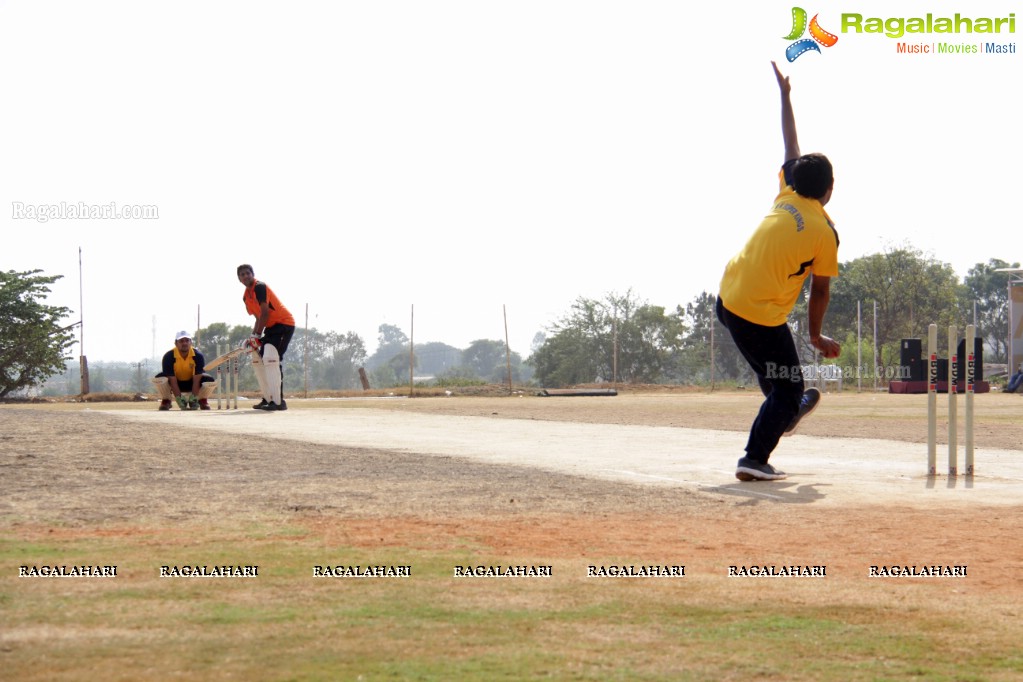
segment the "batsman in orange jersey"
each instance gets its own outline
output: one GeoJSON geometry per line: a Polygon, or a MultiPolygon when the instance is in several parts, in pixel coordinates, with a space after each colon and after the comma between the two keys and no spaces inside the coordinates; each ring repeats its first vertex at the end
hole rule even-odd
{"type": "Polygon", "coordinates": [[[254,370],[259,383],[263,399],[253,408],[268,411],[282,411],[287,409],[287,404],[283,396],[284,356],[295,330],[295,321],[292,315],[268,286],[255,278],[253,267],[247,263],[237,267],[238,280],[246,287],[243,299],[247,312],[256,318],[250,339],[246,342],[256,351],[251,354],[254,370]]]}

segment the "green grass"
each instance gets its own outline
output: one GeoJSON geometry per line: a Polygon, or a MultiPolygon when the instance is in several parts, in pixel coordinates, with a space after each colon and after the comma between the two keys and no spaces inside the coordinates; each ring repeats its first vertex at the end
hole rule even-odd
{"type": "Polygon", "coordinates": [[[679,581],[596,581],[583,578],[582,560],[516,559],[555,566],[553,578],[469,580],[452,577],[452,567],[467,563],[502,563],[502,557],[473,556],[464,548],[433,551],[400,547],[324,547],[323,539],[300,527],[244,523],[231,528],[177,528],[162,542],[160,533],[146,531],[144,544],[130,535],[69,534],[71,539],[41,539],[34,534],[6,527],[0,547],[0,654],[5,679],[30,680],[124,679],[383,680],[727,680],[731,679],[954,680],[1009,680],[1023,674],[1023,659],[1018,652],[1020,625],[989,622],[935,600],[914,609],[893,609],[885,601],[855,603],[844,593],[824,591],[816,600],[785,596],[788,583],[770,582],[764,594],[735,595],[726,578],[692,576],[679,581]],[[19,564],[97,562],[95,557],[118,557],[117,579],[16,578],[19,564]],[[349,564],[412,564],[412,579],[313,579],[312,566],[326,562],[349,564]],[[160,564],[259,563],[258,579],[158,578],[160,564]]]}

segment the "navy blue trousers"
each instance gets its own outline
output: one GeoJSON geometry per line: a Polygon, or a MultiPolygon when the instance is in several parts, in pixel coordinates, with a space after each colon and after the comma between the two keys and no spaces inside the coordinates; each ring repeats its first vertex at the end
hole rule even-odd
{"type": "Polygon", "coordinates": [[[755,374],[765,399],[752,425],[745,450],[748,457],[762,463],[766,463],[791,421],[798,413],[804,387],[799,358],[791,332],[787,324],[771,327],[755,324],[726,310],[719,296],[716,303],[716,316],[728,330],[738,349],[755,374]]]}

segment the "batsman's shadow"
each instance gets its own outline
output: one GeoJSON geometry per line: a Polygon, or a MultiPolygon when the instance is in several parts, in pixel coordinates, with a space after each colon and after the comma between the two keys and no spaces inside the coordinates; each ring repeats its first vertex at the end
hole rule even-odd
{"type": "Polygon", "coordinates": [[[719,486],[701,486],[700,491],[745,498],[744,505],[754,505],[763,502],[789,504],[810,504],[824,499],[826,495],[818,488],[830,485],[821,483],[805,484],[799,484],[793,481],[777,481],[738,482],[719,486]]]}

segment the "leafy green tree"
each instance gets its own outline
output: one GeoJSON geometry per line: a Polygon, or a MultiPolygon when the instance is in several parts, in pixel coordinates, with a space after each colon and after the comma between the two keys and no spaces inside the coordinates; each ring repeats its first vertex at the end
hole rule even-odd
{"type": "Polygon", "coordinates": [[[462,353],[462,364],[475,376],[493,381],[504,381],[507,377],[508,358],[505,345],[502,341],[479,339],[474,341],[462,353]]]}
{"type": "Polygon", "coordinates": [[[531,355],[541,348],[547,337],[546,333],[543,331],[538,331],[534,336],[531,342],[530,349],[530,355],[531,355]]]}
{"type": "MultiPolygon", "coordinates": [[[[428,342],[421,344],[416,344],[415,349],[417,371],[424,375],[439,376],[451,368],[458,366],[462,357],[462,350],[440,342],[428,342]]],[[[407,343],[404,349],[405,364],[407,373],[407,343]]]]}
{"type": "Polygon", "coordinates": [[[473,378],[492,383],[507,383],[509,376],[509,365],[512,383],[520,383],[528,379],[530,375],[523,366],[522,356],[515,352],[508,354],[505,342],[496,340],[479,339],[472,342],[461,354],[461,365],[452,369],[444,374],[445,379],[458,378],[473,378]]]}
{"type": "Polygon", "coordinates": [[[404,378],[400,379],[393,365],[382,365],[369,372],[370,383],[373,388],[388,388],[397,386],[401,384],[407,385],[408,378],[406,368],[404,378]]]}
{"type": "MultiPolygon", "coordinates": [[[[962,318],[962,286],[951,266],[924,255],[917,249],[906,246],[869,255],[841,264],[839,277],[832,280],[830,303],[824,324],[824,333],[834,338],[845,339],[857,332],[857,302],[861,302],[864,320],[870,320],[871,337],[873,333],[873,305],[877,302],[877,332],[879,360],[883,365],[899,364],[901,338],[926,338],[928,325],[934,323],[946,328],[962,318]]],[[[808,360],[814,356],[808,337],[806,292],[805,288],[789,320],[804,358],[808,360]]]]}
{"type": "MultiPolygon", "coordinates": [[[[218,347],[222,353],[237,348],[251,335],[252,326],[248,325],[237,325],[230,327],[225,323],[218,322],[210,324],[205,328],[201,328],[196,332],[200,342],[197,346],[207,360],[210,361],[218,356],[218,347]]],[[[172,345],[168,345],[167,349],[159,354],[162,358],[163,353],[170,349],[172,345]]]]}
{"type": "MultiPolygon", "coordinates": [[[[409,358],[407,353],[399,353],[391,358],[387,363],[372,370],[372,386],[382,388],[408,385],[409,377],[409,358]]],[[[419,358],[414,356],[413,372],[419,371],[419,358]]]]}
{"type": "Polygon", "coordinates": [[[405,365],[407,374],[407,361],[410,339],[399,327],[388,324],[381,324],[378,328],[378,345],[376,351],[366,360],[366,367],[371,370],[393,362],[396,356],[404,355],[406,359],[405,365]]]}
{"type": "MultiPolygon", "coordinates": [[[[315,329],[297,329],[287,351],[284,366],[285,392],[304,390],[308,371],[308,385],[311,390],[345,390],[362,387],[358,375],[358,369],[366,360],[365,344],[356,333],[320,332],[315,329]]],[[[251,325],[237,325],[230,328],[224,323],[214,323],[198,331],[202,342],[202,350],[208,361],[216,357],[218,345],[223,352],[239,347],[251,335],[251,325]]],[[[258,385],[250,362],[242,361],[239,375],[239,388],[244,391],[257,391],[258,385]]]]}
{"type": "MultiPolygon", "coordinates": [[[[284,363],[284,390],[288,393],[305,390],[307,386],[312,390],[325,389],[323,373],[323,359],[330,354],[325,335],[314,328],[309,330],[297,329],[289,345],[284,363]],[[308,385],[306,380],[308,375],[308,385]]],[[[251,379],[255,381],[254,372],[251,379]]]]}
{"type": "Polygon", "coordinates": [[[325,388],[333,390],[347,390],[360,388],[361,384],[358,374],[358,368],[364,364],[367,356],[363,340],[355,332],[340,333],[330,332],[325,335],[325,348],[326,352],[321,359],[318,374],[325,388]]]}
{"type": "Polygon", "coordinates": [[[713,339],[714,357],[714,380],[753,381],[753,375],[734,343],[728,331],[717,318],[716,309],[717,295],[704,291],[687,304],[684,310],[680,306],[675,313],[683,319],[688,332],[684,337],[676,371],[677,380],[703,383],[710,381],[710,352],[713,339]]]}
{"type": "Polygon", "coordinates": [[[12,392],[35,385],[64,370],[67,350],[73,343],[73,335],[70,328],[61,325],[61,320],[70,312],[69,308],[46,305],[43,301],[50,292],[49,286],[62,276],[40,276],[41,270],[18,272],[12,270],[0,273],[0,399],[12,392]]]}
{"type": "Polygon", "coordinates": [[[530,363],[534,368],[537,379],[541,385],[552,387],[561,387],[593,382],[601,378],[601,368],[596,355],[597,340],[587,336],[584,330],[570,326],[552,329],[552,334],[546,338],[542,346],[536,350],[530,358],[530,363]]]}
{"type": "MultiPolygon", "coordinates": [[[[409,351],[410,339],[398,326],[387,324],[381,324],[378,328],[377,350],[366,360],[365,366],[369,373],[371,386],[375,388],[387,388],[403,385],[407,385],[409,373],[409,351]]],[[[414,367],[418,369],[420,361],[417,354],[414,359],[414,367]]]]}
{"type": "Polygon", "coordinates": [[[1009,272],[996,272],[1000,269],[1012,268],[1017,269],[1021,266],[1018,262],[1010,264],[999,259],[992,258],[985,264],[981,262],[969,270],[964,282],[966,300],[965,305],[971,315],[967,319],[972,320],[972,306],[976,302],[977,310],[977,335],[984,339],[985,345],[993,351],[991,362],[1007,362],[1009,314],[1008,305],[1008,286],[1011,276],[1009,272]]]}
{"type": "Polygon", "coordinates": [[[625,308],[626,315],[617,326],[618,359],[617,364],[618,376],[628,382],[656,383],[665,379],[682,347],[685,331],[684,316],[677,311],[666,315],[664,307],[642,304],[633,309],[625,308]]]}
{"type": "Polygon", "coordinates": [[[600,380],[608,381],[615,379],[632,383],[648,383],[660,381],[670,372],[682,344],[685,327],[682,317],[678,312],[666,314],[664,308],[639,302],[630,290],[625,295],[607,294],[604,300],[580,298],[573,303],[571,312],[551,327],[551,334],[530,358],[539,382],[549,386],[561,386],[600,380]]]}
{"type": "MultiPolygon", "coordinates": [[[[240,347],[245,340],[249,338],[252,329],[251,325],[242,324],[229,327],[226,323],[218,322],[197,330],[196,334],[200,341],[196,348],[204,355],[206,362],[210,362],[221,354],[240,347]]],[[[242,391],[254,391],[258,389],[258,384],[250,363],[242,360],[239,367],[238,380],[238,388],[242,391]]],[[[285,390],[291,390],[290,371],[285,371],[285,390]]],[[[171,343],[165,349],[158,351],[157,362],[161,360],[165,352],[171,349],[171,343]]],[[[292,352],[289,348],[287,364],[291,365],[292,352]]]]}
{"type": "Polygon", "coordinates": [[[223,346],[229,342],[230,330],[226,323],[213,323],[204,328],[200,328],[196,333],[198,339],[196,346],[204,355],[209,360],[213,359],[217,356],[218,346],[223,350],[223,346]]]}

